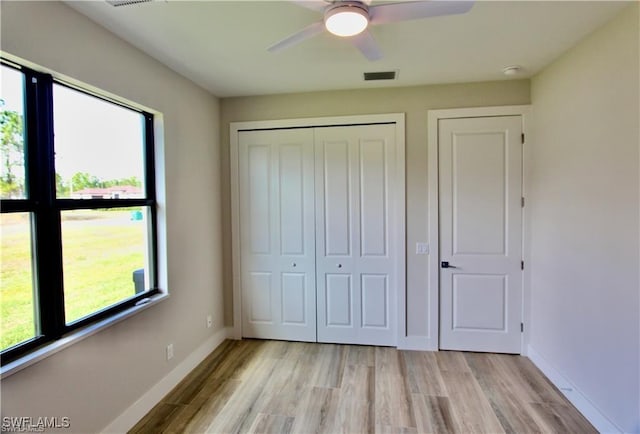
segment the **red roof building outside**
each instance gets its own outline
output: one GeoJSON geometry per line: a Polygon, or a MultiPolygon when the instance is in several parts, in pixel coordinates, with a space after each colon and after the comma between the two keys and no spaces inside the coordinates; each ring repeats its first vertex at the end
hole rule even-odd
{"type": "Polygon", "coordinates": [[[101,188],[88,188],[72,192],[70,197],[73,199],[120,199],[141,198],[145,197],[141,187],[131,186],[111,186],[113,187],[101,188]]]}

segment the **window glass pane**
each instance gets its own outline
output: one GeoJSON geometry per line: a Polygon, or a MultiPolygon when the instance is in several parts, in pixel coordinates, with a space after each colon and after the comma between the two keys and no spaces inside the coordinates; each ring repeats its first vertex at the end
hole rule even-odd
{"type": "Polygon", "coordinates": [[[139,198],[144,196],[144,116],[140,113],[58,84],[54,84],[53,94],[55,149],[56,187],[58,198],[88,199],[97,198],[139,198]]]}
{"type": "Polygon", "coordinates": [[[18,199],[26,197],[24,144],[24,74],[18,70],[2,65],[0,72],[0,132],[1,136],[0,161],[0,199],[18,199]]]}
{"type": "Polygon", "coordinates": [[[148,211],[148,207],[133,207],[123,209],[62,211],[62,220],[63,267],[66,323],[70,323],[131,297],[149,288],[149,273],[148,211]]]}
{"type": "Polygon", "coordinates": [[[0,289],[1,313],[0,317],[1,337],[1,351],[37,336],[37,324],[35,312],[32,257],[31,224],[31,213],[1,213],[0,218],[0,289]]]}

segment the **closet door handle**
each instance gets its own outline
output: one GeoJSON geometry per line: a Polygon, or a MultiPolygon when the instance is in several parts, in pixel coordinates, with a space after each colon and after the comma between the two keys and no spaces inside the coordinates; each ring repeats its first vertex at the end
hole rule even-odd
{"type": "Polygon", "coordinates": [[[342,268],[342,264],[337,264],[337,268],[342,268]]]}
{"type": "Polygon", "coordinates": [[[292,263],[292,267],[296,267],[296,263],[294,263],[296,262],[292,263]]]}

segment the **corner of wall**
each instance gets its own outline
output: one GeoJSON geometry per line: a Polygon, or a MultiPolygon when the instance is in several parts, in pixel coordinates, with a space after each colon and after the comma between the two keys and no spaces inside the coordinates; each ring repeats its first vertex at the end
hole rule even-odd
{"type": "Polygon", "coordinates": [[[528,357],[532,362],[551,382],[582,414],[596,429],[599,433],[621,433],[624,431],[618,427],[604,415],[600,411],[589,399],[586,395],[581,392],[571,381],[564,376],[541,355],[533,348],[529,345],[527,349],[527,353],[528,357]]]}
{"type": "Polygon", "coordinates": [[[208,339],[163,378],[151,388],[133,404],[115,419],[106,427],[99,432],[103,433],[120,433],[127,432],[151,410],[156,405],[197,366],[226,339],[232,336],[232,329],[225,328],[220,330],[208,339]]]}

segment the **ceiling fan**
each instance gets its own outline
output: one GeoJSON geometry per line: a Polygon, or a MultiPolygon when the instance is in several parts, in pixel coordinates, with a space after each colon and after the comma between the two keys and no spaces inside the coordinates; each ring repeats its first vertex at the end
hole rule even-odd
{"type": "Polygon", "coordinates": [[[375,5],[371,5],[371,0],[291,0],[294,4],[319,12],[323,13],[323,20],[310,25],[269,47],[267,51],[276,52],[283,50],[325,31],[347,39],[370,61],[380,60],[382,54],[372,34],[366,29],[370,26],[438,16],[460,14],[467,12],[473,5],[475,1],[441,0],[436,0],[397,2],[375,5]]]}

